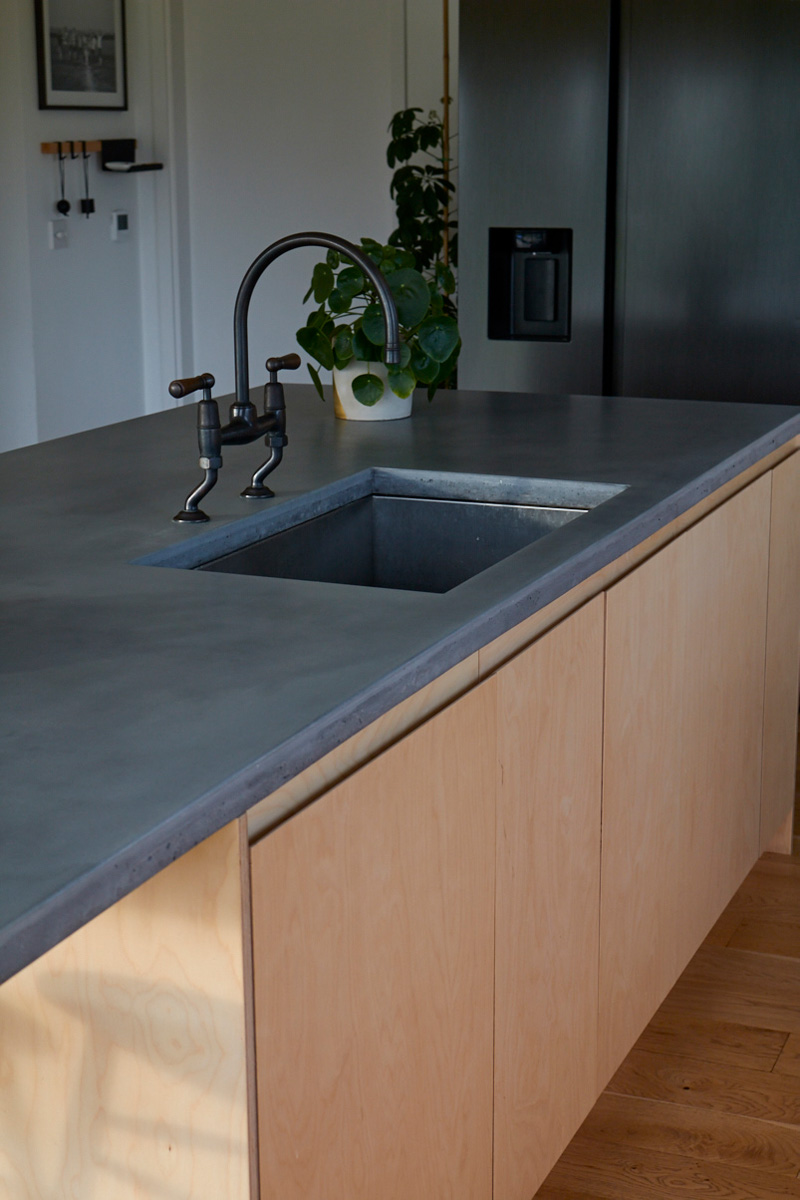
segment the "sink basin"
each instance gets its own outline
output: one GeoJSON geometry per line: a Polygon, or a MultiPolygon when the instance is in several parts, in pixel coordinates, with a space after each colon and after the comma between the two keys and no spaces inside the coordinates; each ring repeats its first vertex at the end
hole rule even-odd
{"type": "Polygon", "coordinates": [[[204,565],[203,570],[443,593],[583,513],[587,510],[374,494],[360,498],[204,565]]]}
{"type": "Polygon", "coordinates": [[[183,566],[209,571],[419,591],[444,593],[576,518],[623,489],[613,485],[434,472],[426,473],[376,468],[242,522],[215,537],[194,539],[193,557],[185,544],[171,561],[160,554],[157,565],[183,566]]]}

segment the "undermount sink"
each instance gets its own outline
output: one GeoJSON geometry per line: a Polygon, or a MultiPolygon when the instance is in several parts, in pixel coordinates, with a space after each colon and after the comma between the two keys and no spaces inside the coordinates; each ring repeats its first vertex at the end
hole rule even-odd
{"type": "Polygon", "coordinates": [[[207,571],[441,593],[448,591],[583,514],[624,489],[617,486],[578,482],[374,468],[326,489],[241,522],[238,536],[228,529],[215,537],[195,538],[194,561],[187,561],[186,545],[180,549],[182,561],[166,561],[160,555],[158,565],[184,566],[207,571]]]}

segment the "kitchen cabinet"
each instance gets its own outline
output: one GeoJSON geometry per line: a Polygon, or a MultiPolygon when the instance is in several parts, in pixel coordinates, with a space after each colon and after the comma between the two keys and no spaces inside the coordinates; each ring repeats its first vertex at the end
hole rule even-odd
{"type": "Polygon", "coordinates": [[[0,1194],[4,1200],[82,1200],[153,1200],[157,1197],[250,1200],[240,850],[236,823],[226,826],[25,968],[0,987],[0,1194]]]}
{"type": "Polygon", "coordinates": [[[483,1200],[491,1194],[494,887],[495,682],[491,679],[451,705],[253,846],[251,859],[256,1064],[261,1200],[451,1197],[455,1200],[483,1200]]]}
{"type": "Polygon", "coordinates": [[[607,591],[607,622],[599,1020],[600,1034],[598,1090],[605,1084],[677,978],[759,854],[761,760],[771,484],[767,473],[715,510],[607,591]]]}
{"type": "Polygon", "coordinates": [[[800,454],[795,453],[772,470],[768,611],[765,672],[764,733],[760,843],[762,852],[770,850],[791,854],[795,779],[799,647],[800,637],[800,454]]]}
{"type": "Polygon", "coordinates": [[[257,1080],[262,1198],[443,1196],[485,1198],[494,1195],[530,1197],[595,1099],[604,601],[600,596],[570,616],[490,678],[252,847],[252,886],[257,1080]]]}
{"type": "Polygon", "coordinates": [[[599,595],[497,671],[498,780],[495,987],[495,1113],[494,1196],[506,1200],[530,1200],[596,1099],[598,942],[599,930],[604,599],[599,595]]]}

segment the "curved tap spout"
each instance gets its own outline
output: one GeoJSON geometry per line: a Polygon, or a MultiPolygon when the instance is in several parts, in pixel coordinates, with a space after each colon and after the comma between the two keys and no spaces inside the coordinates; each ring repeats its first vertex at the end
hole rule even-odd
{"type": "Polygon", "coordinates": [[[250,410],[254,408],[249,397],[249,363],[247,323],[250,301],[255,286],[264,271],[274,260],[292,249],[307,246],[317,246],[337,251],[353,261],[371,281],[376,289],[382,309],[387,332],[386,347],[386,362],[391,365],[400,363],[400,345],[397,313],[394,300],[384,277],[367,255],[358,247],[335,235],[317,232],[304,232],[282,238],[268,246],[253,262],[243,277],[236,299],[234,315],[235,381],[236,400],[231,410],[231,416],[247,419],[250,410]]]}

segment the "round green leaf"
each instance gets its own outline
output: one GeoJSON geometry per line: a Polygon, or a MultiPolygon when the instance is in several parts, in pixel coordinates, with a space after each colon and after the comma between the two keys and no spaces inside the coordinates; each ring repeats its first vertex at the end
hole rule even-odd
{"type": "Polygon", "coordinates": [[[370,407],[375,405],[380,400],[384,393],[384,383],[379,377],[371,373],[367,373],[356,376],[353,380],[352,388],[355,399],[364,406],[370,407]]]}
{"type": "Polygon", "coordinates": [[[400,324],[409,329],[419,324],[427,313],[430,303],[430,295],[427,283],[421,274],[413,268],[402,268],[387,275],[387,283],[395,300],[400,324]]]}
{"type": "Polygon", "coordinates": [[[328,335],[333,332],[333,323],[329,315],[323,307],[310,313],[306,323],[308,327],[317,329],[322,333],[328,335]]]}
{"type": "Polygon", "coordinates": [[[365,279],[363,273],[357,267],[349,266],[341,270],[336,281],[336,287],[343,297],[349,302],[364,289],[365,283],[365,279]]]}
{"type": "Polygon", "coordinates": [[[336,271],[340,264],[340,256],[338,252],[332,249],[328,249],[326,257],[327,265],[336,271]]]}
{"type": "Polygon", "coordinates": [[[439,370],[437,376],[428,386],[428,399],[432,399],[437,389],[448,384],[455,374],[458,359],[461,347],[461,341],[460,338],[453,352],[447,360],[439,365],[439,370]]]}
{"type": "Polygon", "coordinates": [[[416,378],[413,372],[407,368],[394,368],[390,367],[388,371],[388,382],[391,389],[396,395],[402,398],[406,398],[411,395],[416,385],[416,378]]]}
{"type": "Polygon", "coordinates": [[[378,357],[375,344],[369,341],[360,325],[355,331],[352,339],[353,355],[357,360],[369,362],[375,362],[378,357]]]}
{"type": "Polygon", "coordinates": [[[408,250],[400,249],[397,255],[396,263],[397,269],[408,268],[415,268],[416,262],[414,254],[408,250]]]}
{"type": "Polygon", "coordinates": [[[382,310],[379,304],[374,303],[367,306],[362,315],[362,330],[367,339],[375,346],[381,346],[385,344],[386,338],[385,325],[382,310]]]}
{"type": "Polygon", "coordinates": [[[423,352],[436,361],[442,363],[448,359],[455,349],[459,340],[459,332],[457,322],[451,317],[442,315],[428,318],[422,323],[418,331],[418,342],[423,352]]]}
{"type": "Polygon", "coordinates": [[[312,278],[312,283],[314,298],[317,303],[323,303],[329,296],[334,286],[334,277],[333,272],[327,263],[319,263],[314,268],[312,278]]]}
{"type": "Polygon", "coordinates": [[[350,300],[341,293],[339,289],[336,287],[331,290],[327,303],[332,313],[338,314],[343,313],[348,311],[350,307],[350,300]]]}
{"type": "Polygon", "coordinates": [[[297,331],[296,337],[300,347],[318,361],[323,368],[332,369],[334,364],[334,358],[330,340],[317,329],[305,326],[297,331]]]}
{"type": "Polygon", "coordinates": [[[336,366],[341,368],[348,363],[353,356],[353,336],[352,329],[347,325],[342,325],[337,328],[333,339],[333,348],[336,366]]]}
{"type": "Polygon", "coordinates": [[[428,356],[417,345],[412,352],[411,363],[411,367],[419,381],[426,384],[433,384],[439,375],[440,368],[440,364],[428,356]]]}
{"type": "Polygon", "coordinates": [[[370,238],[361,238],[361,245],[367,255],[376,263],[380,261],[383,253],[383,249],[382,244],[370,238]]]}

